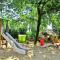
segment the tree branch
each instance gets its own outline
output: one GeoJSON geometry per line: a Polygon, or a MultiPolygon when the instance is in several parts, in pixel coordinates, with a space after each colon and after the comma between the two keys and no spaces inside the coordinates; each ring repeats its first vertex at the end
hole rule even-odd
{"type": "MultiPolygon", "coordinates": [[[[56,7],[55,5],[55,7],[51,6],[47,8],[49,9],[47,11],[43,11],[42,14],[45,14],[46,12],[51,13],[52,12],[56,12],[60,11],[60,6],[56,7]]],[[[47,3],[44,3],[44,7],[45,5],[47,3]]],[[[53,1],[52,4],[54,4],[53,1]]],[[[56,3],[56,0],[55,1],[56,3]]],[[[48,1],[47,0],[47,2],[48,2],[48,1]]],[[[59,1],[58,0],[58,2],[59,2],[59,1]]]]}
{"type": "Polygon", "coordinates": [[[43,8],[46,4],[47,3],[51,0],[47,0],[47,1],[42,2],[43,6],[43,8]]]}
{"type": "Polygon", "coordinates": [[[53,12],[54,13],[60,11],[60,7],[58,10],[58,8],[54,9],[55,8],[50,8],[49,10],[45,11],[42,12],[42,15],[48,13],[52,13],[53,12]]]}
{"type": "Polygon", "coordinates": [[[38,5],[40,5],[42,1],[43,0],[40,0],[38,3],[38,5]]]}
{"type": "Polygon", "coordinates": [[[46,0],[44,1],[40,0],[38,4],[37,9],[38,7],[42,16],[45,12],[45,10],[43,13],[43,9],[46,3],[47,3],[51,0],[46,0]],[[42,5],[42,6],[39,5],[43,4],[42,5]]]}
{"type": "Polygon", "coordinates": [[[40,0],[38,3],[38,5],[43,4],[43,6],[49,1],[51,0],[45,0],[43,3],[42,0],[40,0]]]}

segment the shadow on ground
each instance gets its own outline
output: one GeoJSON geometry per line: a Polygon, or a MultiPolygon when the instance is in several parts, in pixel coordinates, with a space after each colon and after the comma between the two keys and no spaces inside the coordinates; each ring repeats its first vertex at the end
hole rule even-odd
{"type": "Polygon", "coordinates": [[[31,43],[27,46],[29,46],[30,50],[29,50],[27,55],[22,55],[18,53],[17,53],[13,50],[12,49],[8,49],[4,50],[0,49],[0,60],[60,60],[60,50],[57,49],[52,47],[44,48],[43,48],[39,46],[33,46],[33,44],[31,43]]]}

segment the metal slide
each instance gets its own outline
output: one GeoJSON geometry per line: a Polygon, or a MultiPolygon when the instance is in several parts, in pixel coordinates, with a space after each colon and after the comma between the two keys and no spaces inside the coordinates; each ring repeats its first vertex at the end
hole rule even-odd
{"type": "Polygon", "coordinates": [[[21,54],[26,54],[28,49],[24,46],[23,46],[19,43],[8,33],[7,32],[5,33],[2,32],[1,34],[11,45],[15,50],[17,52],[21,54]]]}

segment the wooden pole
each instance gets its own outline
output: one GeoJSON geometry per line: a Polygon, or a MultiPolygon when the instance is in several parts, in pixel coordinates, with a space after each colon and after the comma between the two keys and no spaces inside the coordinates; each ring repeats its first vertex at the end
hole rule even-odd
{"type": "Polygon", "coordinates": [[[0,47],[1,45],[1,31],[2,21],[0,17],[0,19],[0,47]]]}
{"type": "Polygon", "coordinates": [[[0,17],[0,47],[1,49],[3,45],[5,45],[7,49],[7,40],[5,44],[4,41],[3,43],[4,39],[1,35],[1,31],[2,25],[2,19],[0,17]]]}

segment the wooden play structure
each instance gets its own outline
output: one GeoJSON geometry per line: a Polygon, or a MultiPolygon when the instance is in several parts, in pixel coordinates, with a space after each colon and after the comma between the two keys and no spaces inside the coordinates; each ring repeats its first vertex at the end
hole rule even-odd
{"type": "Polygon", "coordinates": [[[2,19],[0,17],[0,48],[4,48],[3,47],[4,44],[6,47],[7,49],[7,42],[1,34],[2,23],[2,19]]]}
{"type": "Polygon", "coordinates": [[[3,48],[3,45],[5,45],[7,49],[7,44],[9,43],[15,51],[21,54],[26,54],[28,50],[25,46],[22,45],[11,36],[8,32],[4,32],[3,28],[5,27],[2,26],[2,22],[3,24],[1,17],[0,20],[0,48],[3,48]]]}

